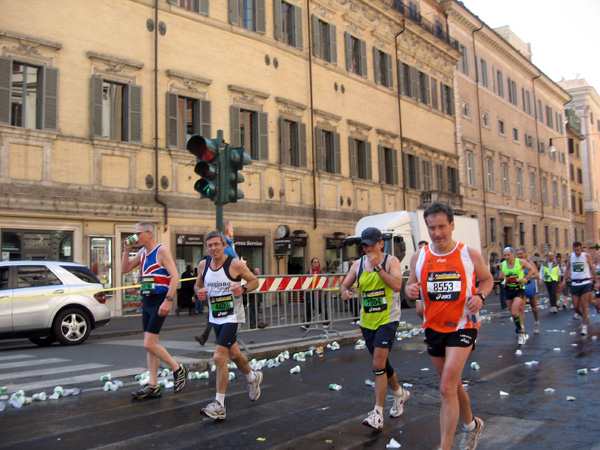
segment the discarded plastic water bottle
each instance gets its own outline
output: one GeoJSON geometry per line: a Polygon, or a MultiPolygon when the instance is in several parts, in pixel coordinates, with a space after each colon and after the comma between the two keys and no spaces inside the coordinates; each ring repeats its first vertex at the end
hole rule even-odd
{"type": "Polygon", "coordinates": [[[199,375],[198,378],[201,379],[208,379],[209,377],[209,372],[207,371],[197,374],[199,375]]]}
{"type": "Polygon", "coordinates": [[[10,406],[11,406],[15,408],[20,409],[24,403],[25,399],[25,394],[23,390],[19,390],[11,395],[9,402],[10,406]]]}
{"type": "Polygon", "coordinates": [[[64,395],[64,389],[60,386],[56,386],[54,390],[54,394],[60,397],[64,395]]]}
{"type": "Polygon", "coordinates": [[[169,375],[170,371],[168,368],[165,368],[160,371],[159,370],[158,376],[165,377],[167,377],[169,375]]]}
{"type": "Polygon", "coordinates": [[[290,369],[290,372],[291,374],[300,373],[301,369],[299,365],[296,366],[290,369]]]}
{"type": "Polygon", "coordinates": [[[32,400],[35,401],[45,401],[47,397],[45,392],[42,392],[35,394],[32,396],[32,400]]]}
{"type": "Polygon", "coordinates": [[[229,381],[231,381],[235,379],[235,373],[233,372],[229,372],[229,381]]]}
{"type": "Polygon", "coordinates": [[[580,369],[576,372],[580,375],[587,375],[588,373],[588,369],[586,368],[582,368],[584,369],[580,369]]]}
{"type": "MultiPolygon", "coordinates": [[[[477,313],[469,313],[470,322],[474,324],[479,322],[480,320],[479,316],[479,312],[475,312],[477,313]]],[[[468,301],[470,301],[472,297],[469,297],[468,301]]]]}
{"type": "Polygon", "coordinates": [[[335,340],[335,342],[328,344],[327,343],[327,348],[333,351],[338,350],[340,349],[340,345],[335,340]]]}
{"type": "MultiPolygon", "coordinates": [[[[72,389],[67,389],[63,391],[63,396],[72,396],[80,394],[82,391],[82,389],[78,388],[70,388],[72,389]]],[[[122,387],[122,384],[121,385],[122,387]]]]}
{"type": "Polygon", "coordinates": [[[237,367],[237,366],[235,362],[232,362],[228,363],[228,368],[231,369],[236,369],[237,367]]]}
{"type": "Polygon", "coordinates": [[[0,404],[0,412],[4,411],[6,408],[7,403],[3,401],[1,401],[0,404]]]}
{"type": "Polygon", "coordinates": [[[0,399],[7,399],[9,398],[7,392],[8,389],[5,385],[4,387],[0,387],[0,399]]]}
{"type": "Polygon", "coordinates": [[[23,400],[23,404],[26,405],[31,404],[33,401],[32,397],[24,397],[23,400]]]}
{"type": "Polygon", "coordinates": [[[476,362],[472,362],[471,364],[471,368],[476,371],[480,369],[480,367],[478,363],[476,362]]]}
{"type": "Polygon", "coordinates": [[[305,356],[313,356],[313,349],[310,349],[305,352],[305,356]]]}
{"type": "Polygon", "coordinates": [[[111,375],[109,372],[108,374],[101,376],[100,381],[103,382],[111,381],[111,375]]]}
{"type": "Polygon", "coordinates": [[[107,392],[110,391],[116,390],[118,388],[110,381],[106,381],[103,387],[103,391],[107,392]]]}
{"type": "Polygon", "coordinates": [[[334,383],[333,383],[329,385],[329,389],[331,390],[338,391],[342,389],[342,386],[334,383]]]}
{"type": "Polygon", "coordinates": [[[149,377],[144,377],[140,379],[139,380],[139,384],[140,386],[144,386],[148,384],[149,384],[149,377]]]}

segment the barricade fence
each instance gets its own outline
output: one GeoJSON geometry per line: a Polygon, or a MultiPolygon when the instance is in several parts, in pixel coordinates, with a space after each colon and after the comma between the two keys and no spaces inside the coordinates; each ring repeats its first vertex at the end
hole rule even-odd
{"type": "Polygon", "coordinates": [[[261,328],[267,323],[270,328],[297,327],[303,327],[306,331],[305,335],[314,330],[325,333],[335,332],[335,322],[345,321],[350,322],[358,320],[360,315],[360,303],[356,293],[347,301],[342,300],[339,294],[339,286],[345,278],[345,274],[324,274],[320,275],[266,276],[259,276],[259,287],[254,291],[244,294],[244,302],[246,317],[246,325],[240,332],[261,328]]]}

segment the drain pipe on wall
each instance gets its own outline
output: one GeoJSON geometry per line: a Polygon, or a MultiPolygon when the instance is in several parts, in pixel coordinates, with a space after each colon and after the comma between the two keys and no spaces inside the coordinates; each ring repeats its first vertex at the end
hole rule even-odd
{"type": "Polygon", "coordinates": [[[312,64],[312,35],[310,11],[310,0],[307,0],[307,14],[308,36],[308,58],[309,78],[310,100],[310,116],[311,130],[310,132],[312,137],[311,141],[312,163],[313,200],[313,229],[317,229],[317,205],[316,182],[316,172],[317,168],[316,157],[316,147],[314,131],[314,106],[313,87],[312,64]]]}
{"type": "Polygon", "coordinates": [[[168,227],[168,205],[159,198],[159,147],[158,124],[158,27],[158,0],[155,0],[154,29],[154,139],[155,161],[155,191],[154,200],[163,207],[164,215],[164,231],[166,231],[168,227]]]}
{"type": "Polygon", "coordinates": [[[485,175],[485,158],[484,154],[482,130],[480,97],[479,86],[479,69],[477,64],[475,40],[475,33],[483,29],[483,24],[481,24],[479,28],[472,31],[473,54],[475,63],[474,65],[475,69],[476,94],[477,100],[478,122],[479,145],[480,149],[481,160],[483,179],[483,206],[484,216],[485,244],[482,248],[488,248],[489,243],[488,228],[488,219],[487,208],[486,193],[487,191],[485,175]]]}
{"type": "MultiPolygon", "coordinates": [[[[398,43],[397,39],[406,29],[405,22],[402,23],[403,28],[394,36],[395,48],[395,55],[397,74],[397,85],[398,115],[399,134],[400,144],[400,159],[402,164],[403,174],[405,169],[404,165],[403,138],[401,104],[401,91],[402,87],[400,84],[400,70],[398,54],[398,43]]],[[[403,210],[407,210],[406,185],[404,177],[403,176],[402,185],[403,210]]]]}
{"type": "Polygon", "coordinates": [[[538,121],[537,103],[535,87],[535,80],[541,77],[541,73],[536,76],[532,78],[532,86],[534,106],[535,115],[534,113],[535,123],[536,143],[536,147],[538,166],[538,178],[540,187],[539,196],[540,194],[541,220],[542,222],[544,219],[544,204],[542,192],[542,178],[541,174],[542,170],[541,165],[539,140],[538,121]]]}

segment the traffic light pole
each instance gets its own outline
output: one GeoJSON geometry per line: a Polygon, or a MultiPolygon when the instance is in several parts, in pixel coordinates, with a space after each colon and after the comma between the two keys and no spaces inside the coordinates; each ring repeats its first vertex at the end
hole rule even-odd
{"type": "MultiPolygon", "coordinates": [[[[226,162],[225,160],[226,156],[225,145],[220,145],[219,147],[218,164],[218,170],[220,174],[219,179],[219,183],[217,187],[216,212],[216,228],[219,232],[223,232],[223,208],[224,204],[223,199],[225,198],[224,194],[226,186],[223,175],[226,162]]],[[[217,130],[217,139],[223,144],[224,144],[223,135],[223,130],[217,130]]]]}

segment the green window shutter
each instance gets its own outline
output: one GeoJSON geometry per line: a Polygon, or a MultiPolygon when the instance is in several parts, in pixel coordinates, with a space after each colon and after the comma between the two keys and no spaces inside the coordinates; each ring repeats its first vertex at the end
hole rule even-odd
{"type": "Polygon", "coordinates": [[[378,157],[379,175],[379,179],[380,183],[385,183],[389,181],[387,179],[386,181],[385,172],[386,174],[385,167],[385,150],[383,146],[378,146],[378,157]]]}
{"type": "Polygon", "coordinates": [[[12,59],[0,57],[0,124],[7,125],[10,123],[11,97],[11,88],[12,84],[11,80],[12,70],[12,59]]]}
{"type": "Polygon", "coordinates": [[[128,85],[128,128],[127,132],[128,136],[128,142],[141,143],[142,141],[142,87],[135,85],[128,85]]]}
{"type": "Polygon", "coordinates": [[[200,125],[199,129],[202,136],[211,137],[211,102],[203,100],[200,103],[200,125]]]}
{"type": "Polygon", "coordinates": [[[404,187],[410,187],[410,183],[409,182],[410,178],[409,175],[408,158],[408,154],[404,153],[402,156],[402,163],[403,177],[403,181],[404,187]]]}
{"type": "Polygon", "coordinates": [[[315,146],[316,162],[315,166],[317,171],[322,172],[325,170],[324,163],[324,149],[323,134],[323,130],[317,127],[315,130],[315,146]]]}
{"type": "Polygon", "coordinates": [[[339,133],[334,133],[334,155],[335,159],[334,164],[334,170],[336,174],[341,174],[341,138],[339,133]]]}
{"type": "Polygon", "coordinates": [[[289,164],[285,157],[285,142],[284,138],[285,132],[285,119],[281,117],[279,119],[279,142],[280,160],[280,164],[289,164]]]}
{"type": "Polygon", "coordinates": [[[240,108],[235,106],[231,106],[230,111],[230,144],[234,147],[239,147],[242,145],[240,133],[240,108]]]}
{"type": "Polygon", "coordinates": [[[303,49],[303,39],[302,16],[302,9],[297,6],[293,6],[294,26],[294,46],[299,49],[303,49]]]}
{"type": "Polygon", "coordinates": [[[392,56],[388,53],[384,54],[385,62],[385,70],[387,71],[386,80],[386,86],[393,89],[394,85],[393,72],[393,67],[392,56]]]}
{"type": "Polygon", "coordinates": [[[331,24],[328,25],[329,33],[329,44],[330,42],[329,51],[330,62],[336,65],[337,65],[337,49],[336,30],[336,26],[331,24]]]}
{"type": "Polygon", "coordinates": [[[422,99],[423,103],[429,105],[431,104],[430,93],[430,85],[429,76],[426,74],[424,74],[423,79],[423,87],[422,85],[424,99],[422,99]]]}
{"type": "Polygon", "coordinates": [[[348,143],[350,163],[350,177],[355,179],[356,175],[356,152],[355,141],[352,137],[348,138],[348,143]]]}
{"type": "Polygon", "coordinates": [[[282,1],[280,0],[273,0],[273,4],[274,26],[274,38],[279,41],[283,40],[282,39],[282,17],[281,13],[282,1]]]}
{"type": "Polygon", "coordinates": [[[42,106],[39,110],[42,116],[39,122],[43,130],[58,131],[57,115],[58,113],[58,90],[59,86],[58,81],[58,69],[50,67],[42,67],[42,91],[41,95],[42,101],[42,106]]]}
{"type": "Polygon", "coordinates": [[[409,85],[410,91],[410,97],[414,99],[416,99],[418,95],[418,70],[414,67],[410,66],[409,68],[410,76],[410,87],[409,85]]]}
{"type": "Polygon", "coordinates": [[[374,79],[375,82],[379,84],[383,84],[382,82],[380,66],[380,57],[381,55],[379,49],[375,47],[373,47],[374,79]]]}
{"type": "Polygon", "coordinates": [[[448,87],[449,99],[450,115],[454,116],[455,115],[454,96],[454,92],[452,87],[448,87]]]}
{"type": "Polygon", "coordinates": [[[299,157],[299,167],[307,168],[307,145],[306,128],[306,124],[302,123],[297,123],[298,129],[298,135],[299,143],[298,147],[299,157]]]}
{"type": "Polygon", "coordinates": [[[431,105],[434,109],[438,109],[438,98],[437,85],[437,81],[435,78],[431,78],[430,87],[431,85],[431,95],[430,97],[431,101],[431,105]]]}
{"type": "Polygon", "coordinates": [[[199,5],[199,13],[206,15],[209,15],[209,0],[200,0],[199,5]]]}
{"type": "Polygon", "coordinates": [[[398,89],[400,93],[406,95],[405,89],[404,88],[405,84],[404,77],[404,64],[400,61],[398,61],[397,68],[399,83],[398,89]]]}
{"type": "Polygon", "coordinates": [[[440,82],[441,103],[441,108],[443,113],[447,113],[447,98],[445,86],[444,84],[440,82]]]}
{"type": "Polygon", "coordinates": [[[351,40],[351,36],[348,32],[344,32],[345,54],[345,59],[346,69],[349,71],[353,70],[352,69],[352,55],[351,40]]]}
{"type": "Polygon", "coordinates": [[[320,38],[319,21],[317,16],[313,15],[311,17],[312,38],[313,54],[316,57],[322,57],[320,53],[320,38]]]}
{"type": "Polygon", "coordinates": [[[414,166],[415,172],[415,189],[421,189],[420,176],[420,166],[421,168],[420,159],[417,157],[414,158],[415,162],[415,168],[414,166]]]}
{"type": "Polygon", "coordinates": [[[173,93],[167,92],[166,105],[167,103],[167,146],[171,148],[178,148],[178,135],[177,131],[178,117],[177,111],[178,97],[177,95],[173,93]]]}
{"type": "Polygon", "coordinates": [[[398,185],[398,151],[394,149],[392,151],[392,161],[393,165],[392,176],[392,180],[391,180],[393,185],[398,185]]]}
{"type": "Polygon", "coordinates": [[[366,141],[365,149],[366,155],[365,161],[366,159],[366,178],[367,180],[371,180],[373,179],[372,172],[372,162],[371,147],[371,143],[367,142],[366,141]]]}
{"type": "Polygon", "coordinates": [[[256,0],[256,29],[255,31],[262,34],[266,34],[266,15],[265,0],[256,0]]]}
{"type": "Polygon", "coordinates": [[[259,112],[258,115],[258,147],[258,158],[261,160],[268,161],[269,158],[268,153],[268,113],[259,112]]]}
{"type": "Polygon", "coordinates": [[[362,40],[359,41],[360,55],[360,75],[366,78],[368,73],[367,66],[367,57],[366,42],[362,40]]]}
{"type": "Polygon", "coordinates": [[[228,19],[230,24],[239,26],[239,0],[228,0],[228,19]]]}
{"type": "Polygon", "coordinates": [[[91,126],[91,131],[92,137],[102,137],[103,133],[102,126],[102,104],[103,82],[103,78],[96,76],[92,76],[91,81],[91,117],[92,121],[91,126]]]}

